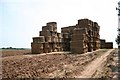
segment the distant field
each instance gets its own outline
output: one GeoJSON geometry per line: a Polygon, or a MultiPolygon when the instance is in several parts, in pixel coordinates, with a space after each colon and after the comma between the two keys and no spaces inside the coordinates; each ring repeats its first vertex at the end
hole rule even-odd
{"type": "Polygon", "coordinates": [[[3,52],[1,53],[0,54],[2,54],[2,57],[14,56],[19,55],[24,55],[30,53],[32,51],[29,49],[27,50],[0,50],[1,51],[3,52]]]}

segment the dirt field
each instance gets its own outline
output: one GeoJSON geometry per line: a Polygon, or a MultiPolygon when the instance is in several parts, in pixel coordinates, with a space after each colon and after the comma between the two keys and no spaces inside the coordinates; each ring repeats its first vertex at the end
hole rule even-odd
{"type": "Polygon", "coordinates": [[[2,50],[2,57],[14,56],[19,55],[23,55],[31,52],[31,50],[2,50]]]}
{"type": "MultiPolygon", "coordinates": [[[[102,70],[103,70],[106,64],[107,60],[109,60],[108,57],[110,57],[114,56],[110,54],[115,53],[116,53],[116,50],[111,50],[101,49],[96,51],[83,54],[72,54],[63,52],[55,53],[42,54],[30,55],[31,54],[23,55],[16,55],[16,54],[13,56],[5,56],[1,58],[2,60],[2,77],[5,78],[28,78],[32,77],[47,78],[82,78],[92,78],[90,77],[100,78],[104,76],[102,75],[100,75],[102,70]]],[[[107,72],[112,74],[112,71],[109,71],[107,72]]],[[[108,76],[109,78],[109,75],[108,76]]]]}

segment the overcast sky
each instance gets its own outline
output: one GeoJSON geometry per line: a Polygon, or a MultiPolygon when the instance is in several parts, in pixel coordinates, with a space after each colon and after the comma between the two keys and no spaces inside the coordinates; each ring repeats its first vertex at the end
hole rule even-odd
{"type": "Polygon", "coordinates": [[[87,18],[93,21],[98,23],[100,26],[100,38],[102,39],[106,39],[106,41],[115,43],[114,44],[114,47],[117,47],[115,40],[117,34],[118,20],[118,15],[117,17],[118,12],[116,10],[117,4],[119,0],[0,0],[0,25],[1,29],[0,32],[1,36],[0,43],[0,47],[16,47],[31,48],[32,37],[36,37],[39,36],[39,31],[41,31],[42,27],[42,26],[46,25],[47,22],[57,22],[57,27],[58,32],[61,32],[61,27],[65,27],[70,26],[77,24],[78,20],[80,19],[87,18]]]}

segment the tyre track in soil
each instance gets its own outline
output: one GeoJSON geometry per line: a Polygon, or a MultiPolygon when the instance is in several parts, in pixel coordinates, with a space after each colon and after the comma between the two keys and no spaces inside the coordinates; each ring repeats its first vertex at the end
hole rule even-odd
{"type": "Polygon", "coordinates": [[[96,58],[96,59],[89,63],[84,67],[84,71],[81,72],[81,75],[78,75],[74,77],[76,78],[92,78],[92,77],[99,68],[101,68],[102,64],[106,61],[107,57],[114,49],[110,49],[110,50],[106,52],[100,56],[96,58]]]}

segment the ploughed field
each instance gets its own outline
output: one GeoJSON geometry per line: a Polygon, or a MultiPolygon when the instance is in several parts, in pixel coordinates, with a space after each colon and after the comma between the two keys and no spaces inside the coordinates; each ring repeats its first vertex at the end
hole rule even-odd
{"type": "MultiPolygon", "coordinates": [[[[89,68],[90,63],[98,58],[98,59],[102,57],[103,54],[106,54],[109,49],[101,49],[93,52],[89,52],[84,54],[73,54],[65,52],[61,52],[37,54],[30,54],[30,50],[22,51],[19,52],[19,51],[14,50],[6,53],[3,53],[4,56],[0,59],[2,59],[2,74],[1,74],[3,78],[32,78],[30,77],[45,78],[77,78],[81,77],[83,71],[85,72],[86,69],[89,68]],[[8,56],[7,53],[10,54],[8,56]]],[[[99,73],[104,74],[100,72],[96,75],[94,74],[94,78],[95,77],[103,77],[103,76],[99,75],[99,73]]],[[[109,75],[105,75],[104,77],[109,77],[109,75]]],[[[115,53],[116,50],[113,50],[111,51],[115,53]]],[[[93,76],[88,76],[88,78],[91,77],[93,77],[93,76]]],[[[98,65],[94,65],[92,66],[96,66],[98,65]]],[[[107,59],[106,55],[105,58],[107,59]]],[[[101,67],[100,69],[102,70],[101,67]]],[[[92,70],[91,72],[93,72],[92,70]]],[[[83,75],[82,77],[84,77],[83,75]]]]}

